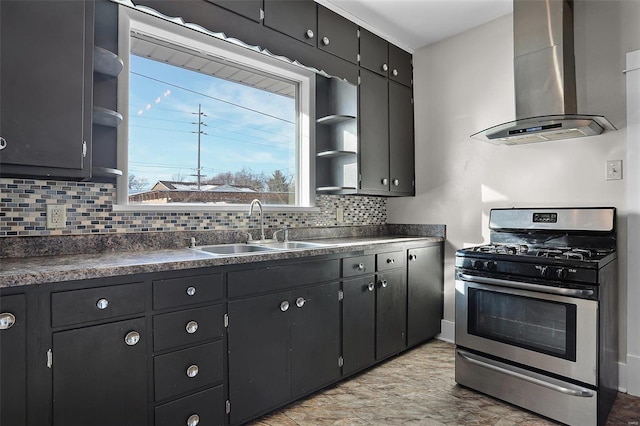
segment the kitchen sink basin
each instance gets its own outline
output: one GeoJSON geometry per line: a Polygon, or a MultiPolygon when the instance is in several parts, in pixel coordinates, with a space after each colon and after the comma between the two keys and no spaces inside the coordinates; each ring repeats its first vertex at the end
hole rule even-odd
{"type": "Polygon", "coordinates": [[[236,255],[276,251],[281,251],[281,249],[269,247],[262,245],[242,244],[224,244],[204,246],[197,247],[193,247],[194,250],[204,251],[210,253],[218,255],[236,255]]]}
{"type": "Polygon", "coordinates": [[[307,242],[299,241],[293,241],[277,242],[273,241],[275,242],[261,243],[258,245],[261,247],[266,247],[278,249],[288,250],[295,249],[316,248],[325,247],[325,244],[307,242]]]}

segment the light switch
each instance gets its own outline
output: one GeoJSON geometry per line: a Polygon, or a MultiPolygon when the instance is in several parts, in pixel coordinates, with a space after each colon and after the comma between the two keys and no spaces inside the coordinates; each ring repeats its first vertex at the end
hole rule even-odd
{"type": "Polygon", "coordinates": [[[622,180],[622,160],[607,160],[606,163],[606,180],[622,180]]]}

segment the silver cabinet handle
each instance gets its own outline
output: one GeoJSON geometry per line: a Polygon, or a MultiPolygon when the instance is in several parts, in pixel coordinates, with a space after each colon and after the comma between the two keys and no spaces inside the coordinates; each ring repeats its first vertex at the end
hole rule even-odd
{"type": "Polygon", "coordinates": [[[322,44],[326,46],[330,44],[330,42],[329,38],[325,36],[325,37],[322,38],[322,44]]]}
{"type": "Polygon", "coordinates": [[[388,72],[388,65],[385,63],[384,63],[381,68],[382,68],[382,70],[386,72],[387,70],[388,72]]]}
{"type": "Polygon", "coordinates": [[[280,305],[280,309],[282,312],[286,312],[289,308],[289,302],[287,301],[282,301],[280,305]]]}
{"type": "Polygon", "coordinates": [[[308,29],[305,34],[308,39],[312,39],[314,37],[314,33],[313,30],[309,29],[308,29]]]}
{"type": "Polygon", "coordinates": [[[109,304],[109,302],[107,299],[103,298],[100,298],[96,303],[97,308],[101,310],[103,310],[107,308],[109,304]]]}
{"type": "Polygon", "coordinates": [[[196,291],[196,288],[192,286],[189,286],[186,290],[186,292],[188,296],[191,296],[195,295],[196,291]]]}
{"type": "Polygon", "coordinates": [[[140,338],[140,334],[136,331],[130,331],[130,332],[126,334],[124,341],[129,346],[133,346],[137,344],[139,342],[140,338]]]}
{"type": "Polygon", "coordinates": [[[366,268],[365,269],[365,265],[364,263],[360,263],[357,265],[357,269],[360,271],[364,271],[366,268]]]}
{"type": "Polygon", "coordinates": [[[393,182],[393,183],[395,186],[399,186],[399,181],[398,179],[394,179],[393,182]]]}
{"type": "Polygon", "coordinates": [[[417,255],[413,254],[410,254],[409,256],[409,260],[412,261],[417,259],[417,255]]]}
{"type": "Polygon", "coordinates": [[[2,150],[6,148],[8,144],[7,143],[6,139],[0,137],[0,150],[2,150]]]}
{"type": "Polygon", "coordinates": [[[189,378],[193,378],[197,376],[199,372],[199,369],[197,365],[192,365],[187,368],[186,373],[189,378]]]}
{"type": "Polygon", "coordinates": [[[188,419],[186,424],[188,425],[186,426],[197,426],[199,423],[200,419],[198,415],[196,414],[192,414],[188,419]]]}
{"type": "Polygon", "coordinates": [[[194,334],[198,329],[198,323],[195,321],[189,321],[186,325],[185,330],[186,328],[187,333],[192,334],[194,334]]]}
{"type": "Polygon", "coordinates": [[[306,301],[303,297],[300,297],[296,299],[296,305],[298,308],[302,308],[304,305],[306,301]]]}
{"type": "Polygon", "coordinates": [[[12,327],[15,323],[16,319],[14,315],[10,313],[1,313],[0,316],[0,330],[6,330],[12,327]]]}
{"type": "Polygon", "coordinates": [[[399,74],[397,69],[394,69],[392,72],[393,76],[398,76],[398,74],[399,74]]]}
{"type": "Polygon", "coordinates": [[[388,264],[393,264],[395,261],[395,259],[391,258],[387,258],[387,260],[386,260],[388,264]]]}
{"type": "Polygon", "coordinates": [[[375,287],[375,286],[373,282],[370,282],[367,286],[368,291],[370,291],[370,292],[374,291],[375,287]]]}
{"type": "Polygon", "coordinates": [[[383,185],[387,185],[388,184],[388,180],[387,178],[383,178],[381,181],[381,182],[383,185]]]}
{"type": "Polygon", "coordinates": [[[386,288],[388,285],[388,281],[386,280],[382,280],[380,281],[381,287],[386,288]]]}

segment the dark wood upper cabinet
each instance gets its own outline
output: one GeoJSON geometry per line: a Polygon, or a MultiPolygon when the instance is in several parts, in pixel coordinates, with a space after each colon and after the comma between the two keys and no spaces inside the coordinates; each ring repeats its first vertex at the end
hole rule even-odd
{"type": "Polygon", "coordinates": [[[389,43],[382,38],[362,28],[360,30],[360,66],[374,72],[386,77],[388,76],[389,63],[388,52],[389,43]]]}
{"type": "Polygon", "coordinates": [[[261,22],[261,12],[263,5],[263,0],[205,0],[210,2],[256,22],[261,22]]]}
{"type": "Polygon", "coordinates": [[[414,195],[414,171],[415,167],[414,156],[414,127],[412,93],[412,88],[390,81],[389,86],[389,163],[390,191],[395,195],[414,195]]]}
{"type": "Polygon", "coordinates": [[[412,66],[412,55],[396,46],[389,43],[389,78],[406,86],[411,86],[413,77],[412,76],[413,67],[412,66]]]}
{"type": "Polygon", "coordinates": [[[357,63],[358,47],[358,26],[354,23],[332,11],[320,5],[318,7],[318,36],[317,45],[319,49],[326,51],[353,63],[357,63]]]}
{"type": "Polygon", "coordinates": [[[286,0],[264,0],[264,25],[269,28],[273,29],[315,47],[317,35],[317,10],[316,3],[312,0],[298,0],[294,1],[286,0]]]}
{"type": "Polygon", "coordinates": [[[91,173],[91,153],[93,61],[93,25],[94,3],[87,1],[3,1],[0,8],[0,135],[3,148],[0,152],[0,172],[5,175],[87,178],[91,173]]]}

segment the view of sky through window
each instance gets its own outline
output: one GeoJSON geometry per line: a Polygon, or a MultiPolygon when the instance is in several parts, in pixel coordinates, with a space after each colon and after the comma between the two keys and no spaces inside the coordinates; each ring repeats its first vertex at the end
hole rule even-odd
{"type": "Polygon", "coordinates": [[[227,184],[250,187],[258,192],[278,191],[283,189],[273,185],[274,179],[288,183],[283,192],[293,192],[296,173],[296,99],[239,83],[138,56],[130,55],[129,122],[129,193],[149,190],[159,181],[198,183],[198,137],[200,137],[200,184],[227,184]]]}

